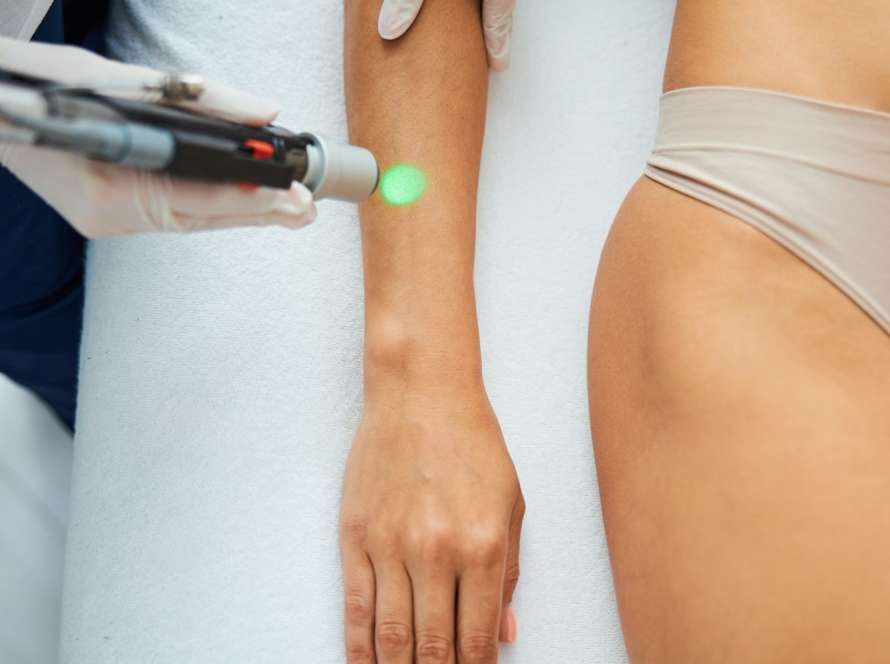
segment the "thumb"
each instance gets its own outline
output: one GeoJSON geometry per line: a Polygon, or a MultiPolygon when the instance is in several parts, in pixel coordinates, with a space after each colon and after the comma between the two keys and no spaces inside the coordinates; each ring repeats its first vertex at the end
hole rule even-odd
{"type": "Polygon", "coordinates": [[[483,27],[489,64],[493,71],[504,71],[509,65],[515,0],[486,0],[483,6],[483,27]]]}
{"type": "Polygon", "coordinates": [[[503,589],[500,634],[501,641],[513,642],[516,637],[516,619],[511,606],[512,599],[520,576],[519,559],[521,528],[525,513],[525,503],[524,498],[520,490],[511,515],[508,546],[503,589]]]}
{"type": "Polygon", "coordinates": [[[280,105],[275,102],[243,91],[218,82],[205,80],[203,92],[197,101],[179,103],[177,106],[223,119],[250,125],[263,126],[272,122],[277,116],[281,109],[280,105]]]}
{"type": "Polygon", "coordinates": [[[312,222],[316,214],[311,192],[298,182],[294,182],[289,190],[260,187],[256,188],[243,188],[233,185],[224,186],[190,181],[178,181],[169,185],[154,199],[161,201],[166,198],[166,206],[162,201],[151,218],[156,219],[156,230],[173,230],[182,232],[228,228],[242,226],[255,226],[278,225],[293,228],[299,228],[312,222]]]}
{"type": "Polygon", "coordinates": [[[383,39],[392,40],[402,36],[411,26],[415,20],[423,4],[423,0],[384,0],[380,11],[378,23],[378,32],[383,39]]]}

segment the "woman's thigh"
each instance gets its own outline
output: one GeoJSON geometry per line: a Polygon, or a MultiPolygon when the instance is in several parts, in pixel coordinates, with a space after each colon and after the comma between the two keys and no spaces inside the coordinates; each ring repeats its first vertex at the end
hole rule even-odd
{"type": "Polygon", "coordinates": [[[607,534],[627,647],[634,662],[885,662],[890,622],[890,576],[885,572],[890,539],[890,340],[882,329],[828,281],[790,253],[741,221],[643,178],[631,191],[618,215],[602,257],[591,307],[589,373],[592,428],[607,534]]]}

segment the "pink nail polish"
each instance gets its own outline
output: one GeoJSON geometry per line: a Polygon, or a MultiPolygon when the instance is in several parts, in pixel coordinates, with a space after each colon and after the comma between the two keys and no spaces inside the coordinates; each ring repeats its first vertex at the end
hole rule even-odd
{"type": "Polygon", "coordinates": [[[507,619],[508,623],[507,630],[507,642],[511,643],[515,642],[517,635],[517,624],[515,614],[511,607],[508,607],[508,614],[507,619]]]}

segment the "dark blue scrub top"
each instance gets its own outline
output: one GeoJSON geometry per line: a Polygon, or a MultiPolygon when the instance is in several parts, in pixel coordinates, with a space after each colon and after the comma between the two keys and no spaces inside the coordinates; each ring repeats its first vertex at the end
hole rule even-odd
{"type": "MultiPolygon", "coordinates": [[[[78,358],[82,323],[85,240],[57,213],[7,170],[0,167],[0,314],[0,371],[44,400],[70,429],[74,428],[77,387],[78,358]]],[[[64,10],[61,2],[54,3],[33,37],[34,42],[64,43],[66,35],[65,12],[73,17],[67,25],[68,32],[76,37],[77,43],[87,43],[96,50],[100,45],[100,34],[95,29],[107,3],[66,0],[64,10]]]]}

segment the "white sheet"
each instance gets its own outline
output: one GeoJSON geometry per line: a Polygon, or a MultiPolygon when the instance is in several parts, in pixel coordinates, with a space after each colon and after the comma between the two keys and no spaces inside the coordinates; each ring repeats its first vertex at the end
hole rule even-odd
{"type": "MultiPolygon", "coordinates": [[[[148,237],[95,242],[91,248],[62,638],[63,661],[71,664],[233,662],[334,664],[342,661],[340,579],[335,527],[342,466],[361,410],[361,266],[355,210],[347,205],[322,203],[318,224],[303,231],[247,230],[185,238],[148,237]]],[[[608,226],[626,190],[639,174],[651,143],[673,2],[666,0],[608,2],[523,0],[517,9],[512,68],[493,78],[479,208],[477,284],[486,381],[519,471],[529,506],[522,553],[523,575],[515,601],[520,637],[501,659],[508,664],[624,662],[601,521],[588,428],[585,371],[587,309],[596,263],[608,226]]],[[[341,65],[342,3],[331,0],[236,2],[213,0],[118,0],[113,12],[111,45],[116,56],[163,68],[197,71],[282,100],[284,125],[345,136],[341,65]]]]}
{"type": "Polygon", "coordinates": [[[62,584],[62,568],[67,517],[72,448],[70,436],[44,403],[0,374],[0,617],[0,661],[4,664],[55,664],[57,660],[62,584]]]}
{"type": "Polygon", "coordinates": [[[0,35],[26,40],[30,39],[42,21],[52,3],[52,0],[5,0],[0,7],[0,35]]]}

